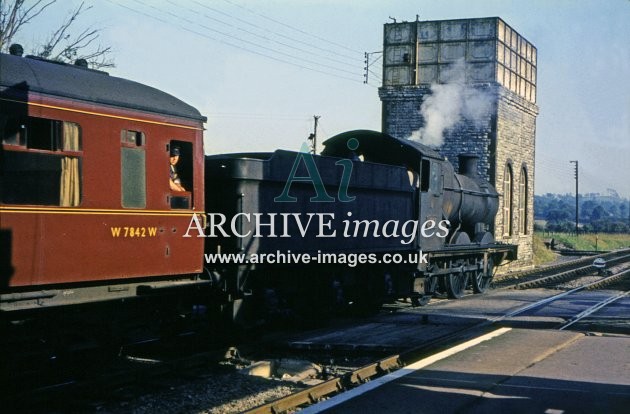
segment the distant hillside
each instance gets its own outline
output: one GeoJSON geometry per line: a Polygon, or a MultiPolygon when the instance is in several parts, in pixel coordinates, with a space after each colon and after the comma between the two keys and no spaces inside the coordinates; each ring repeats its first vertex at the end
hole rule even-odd
{"type": "MultiPolygon", "coordinates": [[[[579,222],[581,230],[585,232],[597,232],[620,233],[630,232],[630,199],[622,198],[614,191],[609,191],[605,194],[589,193],[579,195],[579,222]]],[[[536,228],[540,230],[572,232],[575,228],[575,194],[564,194],[564,195],[548,193],[544,195],[536,195],[534,202],[534,212],[536,223],[536,228]]]]}

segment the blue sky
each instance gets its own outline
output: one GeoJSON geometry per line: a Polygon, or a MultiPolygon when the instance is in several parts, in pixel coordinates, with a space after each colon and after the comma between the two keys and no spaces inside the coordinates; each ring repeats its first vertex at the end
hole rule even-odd
{"type": "MultiPolygon", "coordinates": [[[[580,192],[602,192],[611,187],[624,196],[630,196],[630,28],[630,0],[540,0],[518,1],[481,0],[407,1],[281,0],[269,1],[235,0],[86,0],[91,7],[76,27],[92,25],[102,28],[101,43],[112,46],[116,67],[109,70],[110,74],[135,80],[164,90],[197,107],[208,119],[205,135],[206,153],[268,151],[278,148],[297,150],[313,128],[313,115],[320,115],[319,140],[346,130],[362,128],[380,130],[381,105],[378,95],[380,68],[376,63],[368,85],[363,84],[363,52],[382,51],[383,24],[393,19],[413,21],[418,13],[421,20],[499,16],[538,48],[538,97],[536,193],[575,191],[571,160],[580,161],[580,192]]],[[[62,0],[28,27],[15,39],[28,47],[47,36],[55,23],[80,1],[62,0]]]]}

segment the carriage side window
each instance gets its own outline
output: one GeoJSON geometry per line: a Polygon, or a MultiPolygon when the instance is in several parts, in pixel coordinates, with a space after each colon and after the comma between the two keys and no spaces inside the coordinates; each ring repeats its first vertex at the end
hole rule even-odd
{"type": "Polygon", "coordinates": [[[5,116],[0,121],[0,133],[2,137],[3,150],[1,153],[0,198],[3,203],[14,204],[53,205],[70,207],[81,205],[81,176],[82,162],[80,154],[81,148],[81,128],[77,123],[34,117],[5,116]]]}
{"type": "Polygon", "coordinates": [[[121,133],[121,203],[124,208],[146,208],[146,172],[145,135],[142,131],[122,130],[121,133]]]}
{"type": "Polygon", "coordinates": [[[121,130],[121,141],[122,143],[132,147],[137,146],[143,146],[145,143],[145,137],[144,133],[140,131],[126,130],[121,130]]]}
{"type": "Polygon", "coordinates": [[[81,132],[79,124],[72,122],[34,117],[5,117],[0,120],[0,128],[2,131],[2,144],[21,146],[30,149],[53,151],[81,151],[81,132]]]}
{"type": "Polygon", "coordinates": [[[25,131],[26,126],[24,120],[17,116],[11,116],[7,114],[0,114],[0,132],[2,139],[2,144],[22,146],[26,146],[25,141],[26,136],[25,131]]]}
{"type": "Polygon", "coordinates": [[[60,137],[62,134],[61,128],[63,123],[59,121],[37,118],[29,118],[29,121],[26,127],[26,146],[30,149],[37,149],[54,151],[61,147],[60,137]]]}

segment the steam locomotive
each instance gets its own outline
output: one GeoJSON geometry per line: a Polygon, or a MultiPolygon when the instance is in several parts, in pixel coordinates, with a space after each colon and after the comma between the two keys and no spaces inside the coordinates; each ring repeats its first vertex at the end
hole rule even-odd
{"type": "Polygon", "coordinates": [[[495,242],[490,230],[498,207],[498,195],[491,185],[479,178],[476,171],[476,156],[461,155],[458,175],[452,165],[435,151],[417,142],[398,139],[376,131],[358,130],[343,133],[327,140],[321,156],[279,150],[271,153],[218,155],[206,157],[206,209],[210,212],[210,236],[206,242],[206,258],[214,259],[213,277],[216,283],[236,283],[227,290],[248,293],[274,303],[288,303],[291,309],[305,307],[318,313],[351,303],[359,309],[375,309],[388,299],[410,298],[414,304],[423,304],[434,295],[446,295],[451,298],[460,298],[468,287],[480,294],[488,288],[496,266],[503,261],[516,259],[517,246],[495,242]],[[249,262],[216,265],[218,254],[249,262]],[[219,221],[234,231],[213,231],[219,221]],[[308,265],[288,257],[285,252],[307,259],[308,265]]]}
{"type": "Polygon", "coordinates": [[[318,311],[351,307],[375,308],[388,299],[407,297],[419,305],[437,293],[460,298],[468,287],[479,293],[487,290],[496,264],[516,257],[517,246],[495,242],[490,230],[497,210],[497,192],[475,174],[474,158],[462,156],[458,174],[441,155],[426,146],[372,131],[349,131],[327,140],[321,156],[292,151],[204,156],[202,137],[204,118],[196,109],[159,90],[82,66],[62,64],[37,58],[0,54],[0,241],[0,309],[2,313],[170,295],[192,297],[237,319],[255,309],[299,308],[318,311]],[[169,156],[177,146],[181,161],[177,166],[183,192],[169,188],[169,156]]]}

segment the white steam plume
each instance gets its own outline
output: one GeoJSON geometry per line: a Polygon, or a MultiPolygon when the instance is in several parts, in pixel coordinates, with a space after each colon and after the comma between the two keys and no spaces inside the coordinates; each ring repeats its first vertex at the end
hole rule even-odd
{"type": "Polygon", "coordinates": [[[438,147],[443,144],[444,133],[464,119],[471,121],[477,125],[481,125],[487,118],[492,106],[493,97],[489,92],[476,89],[466,83],[466,67],[463,58],[457,61],[450,69],[440,77],[446,82],[442,84],[435,83],[431,85],[432,94],[423,101],[420,112],[424,120],[424,127],[414,131],[408,138],[429,146],[438,147]]]}

